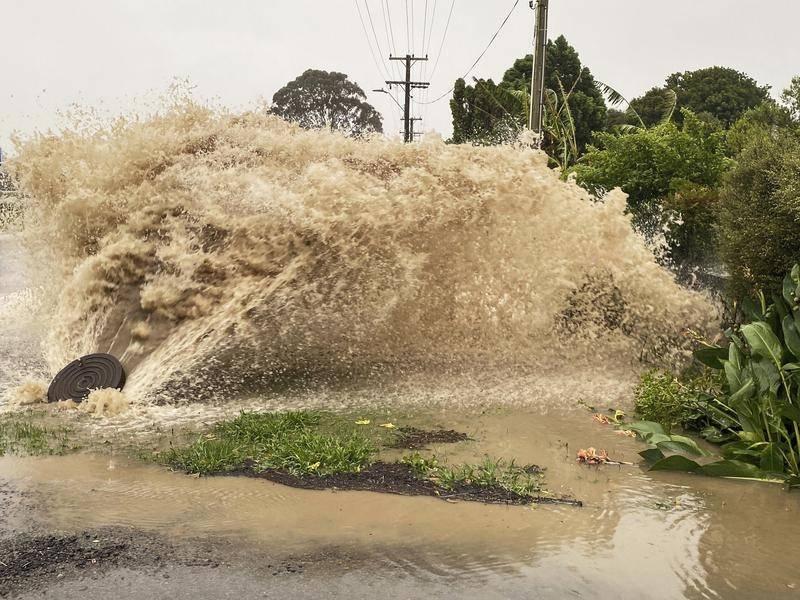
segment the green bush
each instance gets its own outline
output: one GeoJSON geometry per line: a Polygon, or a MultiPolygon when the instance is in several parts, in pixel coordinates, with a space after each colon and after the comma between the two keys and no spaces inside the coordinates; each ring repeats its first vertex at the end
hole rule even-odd
{"type": "Polygon", "coordinates": [[[716,199],[715,189],[731,161],[726,157],[725,134],[689,111],[684,111],[684,121],[681,127],[669,122],[650,128],[634,128],[625,134],[602,132],[595,134],[595,142],[574,168],[578,183],[598,196],[618,186],[628,194],[628,211],[632,214],[634,226],[647,237],[659,235],[670,212],[680,217],[672,223],[668,237],[670,257],[677,264],[700,258],[704,261],[713,244],[702,238],[708,236],[716,199]]]}
{"type": "Polygon", "coordinates": [[[769,127],[762,129],[749,128],[750,139],[736,159],[736,165],[727,177],[721,193],[719,224],[720,254],[730,275],[731,293],[736,298],[746,297],[755,289],[763,289],[769,293],[779,290],[783,275],[800,257],[800,135],[795,128],[782,128],[769,127]]]}
{"type": "Polygon", "coordinates": [[[710,398],[721,391],[722,379],[713,371],[705,370],[691,376],[680,378],[666,371],[653,370],[644,374],[634,393],[636,414],[644,420],[659,423],[668,432],[677,427],[688,430],[700,431],[712,421],[713,415],[709,408],[710,398]]]}

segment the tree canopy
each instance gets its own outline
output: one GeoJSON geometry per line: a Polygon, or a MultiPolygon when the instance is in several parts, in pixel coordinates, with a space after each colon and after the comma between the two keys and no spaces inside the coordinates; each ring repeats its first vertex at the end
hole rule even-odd
{"type": "MultiPolygon", "coordinates": [[[[491,80],[475,80],[473,85],[468,85],[462,78],[456,81],[451,107],[453,119],[453,142],[488,144],[506,140],[527,124],[531,78],[532,56],[528,55],[515,61],[505,73],[502,81],[497,85],[491,80]]],[[[578,150],[582,151],[590,140],[593,131],[605,129],[606,123],[606,108],[604,100],[589,69],[581,64],[579,56],[564,36],[548,42],[546,55],[545,86],[560,100],[566,96],[575,132],[575,140],[578,150]]],[[[544,148],[552,156],[556,150],[557,141],[545,135],[544,148]]]]}
{"type": "MultiPolygon", "coordinates": [[[[562,34],[555,40],[548,41],[545,60],[545,88],[553,91],[560,97],[562,89],[568,96],[568,103],[575,129],[575,140],[581,152],[592,138],[592,132],[604,129],[606,124],[606,104],[589,68],[582,65],[577,51],[568,42],[562,34]]],[[[533,55],[527,55],[515,61],[512,67],[505,72],[502,83],[519,90],[530,90],[533,55]]]]}
{"type": "Polygon", "coordinates": [[[624,135],[602,132],[596,134],[595,141],[575,168],[578,182],[599,197],[617,186],[628,194],[628,209],[633,216],[634,226],[647,235],[656,235],[673,215],[663,209],[679,214],[681,223],[668,229],[669,256],[676,262],[701,262],[714,246],[711,229],[717,196],[715,191],[730,163],[726,157],[725,133],[684,108],[682,126],[669,122],[650,128],[640,128],[624,135]]]}
{"type": "Polygon", "coordinates": [[[347,74],[309,69],[274,94],[271,112],[289,121],[296,122],[302,127],[310,129],[329,128],[356,137],[370,133],[383,131],[381,116],[373,106],[366,102],[366,97],[361,87],[349,80],[347,74]]]}
{"type": "Polygon", "coordinates": [[[677,105],[674,117],[679,124],[682,120],[681,108],[687,108],[705,120],[718,121],[723,127],[729,127],[749,109],[757,106],[769,98],[769,86],[759,86],[755,80],[746,74],[727,67],[715,66],[693,71],[677,72],[667,76],[664,86],[654,87],[642,96],[631,101],[631,107],[635,109],[646,125],[651,126],[658,123],[666,103],[671,101],[665,90],[673,90],[677,97],[677,105]]]}

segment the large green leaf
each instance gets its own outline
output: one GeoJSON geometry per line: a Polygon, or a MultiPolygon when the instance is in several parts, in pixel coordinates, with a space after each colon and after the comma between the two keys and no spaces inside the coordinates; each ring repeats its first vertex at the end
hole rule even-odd
{"type": "Polygon", "coordinates": [[[753,373],[759,390],[762,394],[767,393],[775,393],[781,381],[780,373],[777,366],[768,359],[760,357],[754,357],[750,364],[753,373]]]}
{"type": "Polygon", "coordinates": [[[774,293],[772,297],[773,302],[773,306],[778,315],[781,322],[786,316],[790,314],[790,309],[782,297],[774,293]]]}
{"type": "Polygon", "coordinates": [[[731,477],[763,478],[764,474],[754,465],[735,460],[723,460],[701,466],[701,471],[708,476],[731,477]]]}
{"type": "Polygon", "coordinates": [[[707,366],[714,369],[722,369],[723,367],[722,361],[728,358],[728,348],[705,346],[694,351],[693,355],[698,361],[707,366]]]}
{"type": "Polygon", "coordinates": [[[796,406],[787,404],[783,404],[779,409],[780,414],[784,417],[790,419],[796,423],[800,424],[800,409],[796,406]]]}
{"type": "MultiPolygon", "coordinates": [[[[723,361],[722,365],[725,370],[725,377],[728,381],[728,387],[732,395],[740,390],[744,384],[744,379],[741,368],[737,368],[736,364],[729,360],[723,361]]],[[[732,343],[731,348],[736,348],[732,343]]]]}
{"type": "Polygon", "coordinates": [[[656,422],[648,421],[638,421],[625,425],[626,429],[634,431],[644,437],[650,434],[656,434],[667,435],[662,425],[656,422]]]}
{"type": "Polygon", "coordinates": [[[698,463],[681,455],[675,454],[664,458],[655,462],[650,468],[651,471],[670,471],[693,472],[701,468],[698,463]]]}
{"type": "Polygon", "coordinates": [[[762,471],[776,473],[782,473],[784,469],[784,460],[781,452],[776,443],[768,443],[763,450],[760,457],[760,468],[762,471]]]}
{"type": "Polygon", "coordinates": [[[795,305],[795,290],[797,285],[792,279],[791,275],[787,274],[783,279],[782,292],[783,297],[790,307],[795,305]]]}
{"type": "Polygon", "coordinates": [[[657,448],[650,448],[638,453],[649,463],[653,463],[661,459],[665,456],[663,452],[657,448]]]}
{"type": "Polygon", "coordinates": [[[797,328],[793,317],[787,314],[782,321],[782,328],[786,345],[793,355],[796,358],[800,359],[800,333],[797,328]]]}
{"type": "Polygon", "coordinates": [[[700,456],[707,456],[710,454],[704,450],[697,445],[696,441],[688,437],[679,435],[672,435],[670,440],[674,443],[678,443],[688,448],[691,453],[700,456]]]}
{"type": "Polygon", "coordinates": [[[742,401],[749,399],[753,394],[756,388],[755,383],[751,378],[747,378],[740,389],[729,397],[728,403],[733,406],[742,401]]]}
{"type": "Polygon", "coordinates": [[[768,325],[763,322],[755,322],[742,326],[742,332],[751,348],[753,353],[769,360],[778,367],[781,366],[783,350],[779,339],[768,325]]]}

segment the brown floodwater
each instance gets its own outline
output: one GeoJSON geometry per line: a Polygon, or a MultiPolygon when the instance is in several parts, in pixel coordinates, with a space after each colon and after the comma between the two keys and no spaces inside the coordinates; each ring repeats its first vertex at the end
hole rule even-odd
{"type": "Polygon", "coordinates": [[[545,415],[517,410],[494,410],[484,414],[427,413],[414,422],[468,431],[474,441],[431,447],[438,456],[453,463],[490,454],[546,466],[546,484],[554,493],[575,495],[586,503],[582,509],[563,506],[507,507],[360,492],[298,490],[265,481],[230,477],[194,478],[118,456],[81,455],[41,458],[2,458],[0,464],[4,477],[39,499],[39,518],[45,526],[63,531],[109,525],[133,526],[175,537],[217,536],[291,553],[304,553],[333,546],[354,549],[417,579],[451,577],[489,587],[536,588],[543,597],[719,598],[797,597],[800,583],[796,550],[800,545],[797,494],[784,492],[779,486],[747,481],[720,480],[680,474],[649,474],[637,466],[586,467],[575,462],[577,448],[590,445],[606,449],[613,458],[635,462],[641,444],[593,421],[588,410],[545,415]]]}

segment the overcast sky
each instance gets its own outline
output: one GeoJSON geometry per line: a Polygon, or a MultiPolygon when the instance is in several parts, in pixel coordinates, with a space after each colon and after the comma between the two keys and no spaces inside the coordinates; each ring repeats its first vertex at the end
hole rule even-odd
{"type": "MultiPolygon", "coordinates": [[[[356,8],[361,7],[372,49],[378,52],[368,18],[371,14],[381,53],[389,54],[382,4],[389,7],[397,53],[407,51],[406,0],[65,0],[0,0],[0,144],[9,149],[8,137],[13,130],[28,132],[58,125],[57,112],[77,103],[116,113],[164,92],[175,78],[188,78],[195,87],[195,95],[235,108],[250,106],[260,98],[270,99],[275,91],[307,68],[343,71],[360,84],[383,116],[387,133],[400,130],[399,111],[388,96],[370,91],[384,86],[384,55],[375,66],[356,8]]],[[[719,64],[743,70],[778,93],[800,69],[800,0],[551,0],[550,38],[563,33],[595,76],[631,98],[662,82],[669,73],[719,64]]],[[[452,0],[408,0],[414,52],[423,51],[423,29],[431,42],[424,47],[430,55],[426,76],[431,79],[430,100],[447,91],[482,51],[515,0],[456,0],[441,55],[439,49],[452,0]],[[430,77],[437,56],[440,64],[430,77]]],[[[509,21],[471,76],[500,78],[512,61],[530,51],[534,17],[527,0],[520,0],[509,21]]],[[[422,128],[450,135],[451,128],[447,98],[426,107],[422,128]]],[[[420,65],[414,76],[424,76],[420,65]]]]}

